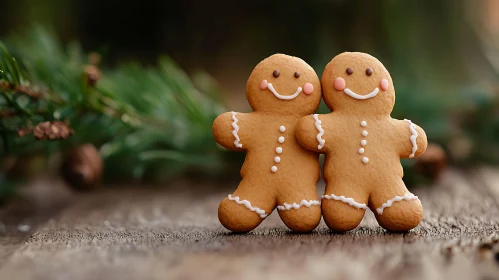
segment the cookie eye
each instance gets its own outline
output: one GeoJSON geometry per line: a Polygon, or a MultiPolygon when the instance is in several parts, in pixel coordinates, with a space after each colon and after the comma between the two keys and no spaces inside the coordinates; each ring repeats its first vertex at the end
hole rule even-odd
{"type": "Polygon", "coordinates": [[[366,70],[366,74],[367,76],[371,76],[373,73],[373,72],[372,68],[367,68],[366,70]]]}
{"type": "Polygon", "coordinates": [[[349,75],[353,74],[353,69],[351,68],[347,68],[346,71],[347,74],[349,75]]]}
{"type": "Polygon", "coordinates": [[[277,70],[276,69],[273,73],[273,75],[276,79],[277,78],[280,76],[280,72],[277,70]]]}
{"type": "Polygon", "coordinates": [[[295,72],[294,75],[295,78],[299,78],[300,77],[300,73],[299,72],[295,72]]]}

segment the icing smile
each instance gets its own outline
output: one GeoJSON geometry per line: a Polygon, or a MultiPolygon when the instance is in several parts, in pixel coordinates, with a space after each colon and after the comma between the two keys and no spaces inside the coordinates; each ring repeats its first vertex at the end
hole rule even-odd
{"type": "Polygon", "coordinates": [[[360,100],[363,100],[375,97],[378,94],[379,90],[378,88],[375,88],[373,91],[366,95],[360,95],[354,92],[348,88],[345,88],[343,92],[353,98],[360,100]]]}
{"type": "Polygon", "coordinates": [[[271,83],[268,83],[267,88],[278,98],[284,100],[291,100],[295,98],[301,93],[302,89],[302,87],[298,87],[296,91],[293,95],[281,95],[276,91],[271,83]]]}

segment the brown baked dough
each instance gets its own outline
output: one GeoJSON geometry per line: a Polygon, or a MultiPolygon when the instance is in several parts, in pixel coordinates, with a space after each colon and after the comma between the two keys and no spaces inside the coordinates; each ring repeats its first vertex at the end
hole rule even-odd
{"type": "Polygon", "coordinates": [[[234,232],[246,232],[256,228],[277,206],[280,217],[290,229],[300,232],[308,232],[317,227],[321,217],[320,202],[317,195],[316,186],[320,176],[318,154],[303,148],[297,142],[295,136],[295,127],[299,118],[314,113],[318,108],[321,98],[320,82],[314,70],[301,59],[283,54],[275,54],[259,63],[253,71],[247,82],[246,95],[253,112],[249,113],[228,112],[219,116],[213,123],[213,136],[218,143],[228,149],[245,151],[247,155],[241,171],[242,180],[234,193],[222,201],[218,210],[219,219],[223,226],[234,232]],[[286,100],[296,94],[300,87],[301,91],[292,99],[286,100]],[[280,98],[272,92],[271,88],[278,94],[280,98]],[[306,88],[309,94],[305,94],[306,88]]]}
{"type": "Polygon", "coordinates": [[[361,221],[367,208],[373,211],[380,225],[390,231],[407,231],[417,226],[422,219],[423,211],[420,200],[408,191],[402,180],[403,174],[400,158],[417,157],[425,152],[427,145],[426,133],[419,126],[413,125],[410,121],[394,119],[390,117],[395,101],[395,90],[390,75],[381,62],[372,56],[364,53],[352,53],[346,52],[334,57],[324,70],[321,82],[325,103],[332,112],[328,114],[302,117],[298,122],[296,133],[299,143],[309,150],[325,154],[324,178],[326,182],[326,189],[322,201],[322,210],[325,222],[330,229],[341,232],[351,230],[357,227],[361,221]],[[417,145],[413,145],[411,135],[417,145]],[[322,128],[324,135],[319,135],[322,128]],[[380,85],[384,83],[385,89],[380,85]]]}

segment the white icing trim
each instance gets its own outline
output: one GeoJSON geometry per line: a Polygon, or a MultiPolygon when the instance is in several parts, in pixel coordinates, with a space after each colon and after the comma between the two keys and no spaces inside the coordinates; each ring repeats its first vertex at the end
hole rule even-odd
{"type": "Polygon", "coordinates": [[[265,211],[257,207],[253,207],[249,201],[247,200],[240,200],[239,197],[232,197],[232,195],[230,193],[228,196],[228,199],[234,201],[238,204],[243,205],[251,211],[256,212],[262,219],[269,215],[265,213],[265,211]]]}
{"type": "Polygon", "coordinates": [[[384,209],[389,207],[392,206],[393,203],[396,202],[404,200],[414,200],[418,199],[418,197],[411,193],[407,193],[402,196],[396,196],[393,198],[382,204],[382,206],[376,209],[379,215],[382,215],[384,209]]]}
{"type": "Polygon", "coordinates": [[[299,204],[295,203],[290,204],[286,203],[283,204],[283,206],[277,206],[277,209],[283,211],[283,210],[298,209],[302,206],[310,207],[314,205],[321,205],[321,202],[317,200],[312,200],[306,201],[308,200],[302,200],[299,204]]]}
{"type": "Polygon", "coordinates": [[[359,100],[363,100],[375,97],[378,94],[379,90],[380,89],[376,88],[370,93],[366,95],[360,95],[354,92],[348,88],[346,88],[344,89],[344,93],[345,93],[351,97],[359,100]]]}
{"type": "Polygon", "coordinates": [[[242,148],[242,144],[238,143],[240,142],[240,139],[238,135],[239,130],[239,126],[237,125],[238,119],[236,118],[236,114],[238,113],[232,111],[232,118],[233,120],[232,125],[233,129],[232,133],[236,140],[235,139],[234,143],[237,148],[242,148]]]}
{"type": "Polygon", "coordinates": [[[318,115],[319,114],[313,114],[313,117],[316,122],[315,123],[316,128],[319,132],[316,137],[316,138],[319,143],[318,148],[319,150],[323,148],[325,144],[325,140],[321,138],[324,134],[325,133],[321,125],[322,122],[319,120],[318,115]]]}
{"type": "Polygon", "coordinates": [[[409,156],[409,158],[413,158],[418,148],[416,139],[417,141],[418,134],[415,128],[415,126],[412,122],[411,120],[405,119],[404,120],[404,121],[409,123],[409,128],[411,132],[410,140],[412,144],[412,152],[409,156]]]}
{"type": "Polygon", "coordinates": [[[268,83],[268,87],[271,92],[278,98],[284,100],[291,100],[295,98],[301,93],[302,89],[301,87],[298,87],[296,91],[293,95],[281,95],[276,91],[271,83],[268,83]]]}
{"type": "Polygon", "coordinates": [[[359,209],[367,209],[367,205],[363,203],[359,203],[357,202],[352,198],[347,198],[344,196],[337,196],[333,194],[329,195],[324,195],[321,197],[326,199],[331,200],[331,199],[340,201],[350,205],[351,206],[352,206],[359,209]]]}

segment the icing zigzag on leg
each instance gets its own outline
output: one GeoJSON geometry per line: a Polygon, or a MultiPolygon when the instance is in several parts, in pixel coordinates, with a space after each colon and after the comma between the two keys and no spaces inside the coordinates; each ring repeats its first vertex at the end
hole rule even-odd
{"type": "Polygon", "coordinates": [[[329,195],[324,195],[321,197],[330,200],[332,199],[335,200],[341,201],[353,207],[360,209],[367,209],[367,205],[363,203],[359,203],[357,202],[352,198],[347,198],[344,196],[337,196],[333,194],[329,195]]]}
{"type": "Polygon", "coordinates": [[[414,200],[418,199],[418,197],[411,193],[407,193],[402,196],[396,196],[393,198],[382,204],[382,206],[376,209],[378,213],[378,214],[382,215],[385,208],[391,207],[393,203],[396,202],[404,200],[410,201],[408,200],[414,200]]]}
{"type": "Polygon", "coordinates": [[[302,200],[299,204],[295,203],[290,204],[286,203],[283,204],[283,206],[277,206],[278,211],[279,210],[283,210],[298,209],[302,206],[310,207],[314,205],[321,205],[321,202],[317,200],[312,200],[306,201],[308,200],[302,200]]]}
{"type": "Polygon", "coordinates": [[[265,211],[257,207],[253,207],[249,201],[247,200],[240,200],[240,198],[238,197],[231,197],[233,196],[229,194],[228,197],[228,199],[236,202],[236,203],[244,206],[251,211],[256,212],[262,219],[268,216],[265,212],[265,211]]]}

